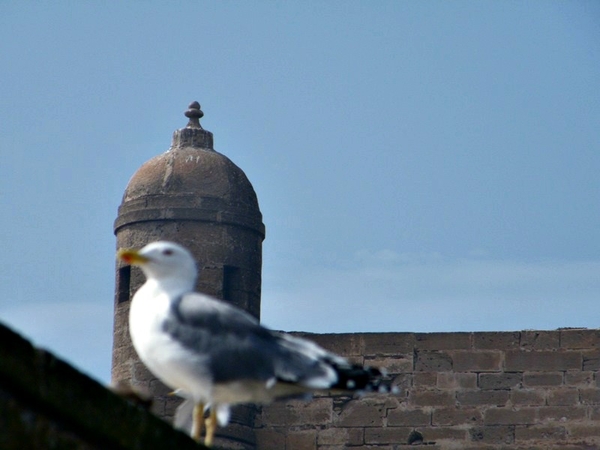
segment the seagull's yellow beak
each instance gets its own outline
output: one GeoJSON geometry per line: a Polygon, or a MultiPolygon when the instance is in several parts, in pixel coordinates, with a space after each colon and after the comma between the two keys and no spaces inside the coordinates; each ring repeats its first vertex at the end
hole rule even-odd
{"type": "Polygon", "coordinates": [[[134,249],[120,249],[117,253],[117,258],[123,261],[128,264],[133,265],[142,265],[150,261],[148,258],[140,254],[138,250],[134,249]]]}

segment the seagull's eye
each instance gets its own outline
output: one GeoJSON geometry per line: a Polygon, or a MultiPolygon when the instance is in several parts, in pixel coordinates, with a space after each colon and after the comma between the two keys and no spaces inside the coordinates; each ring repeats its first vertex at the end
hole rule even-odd
{"type": "Polygon", "coordinates": [[[168,256],[174,255],[173,254],[173,250],[169,249],[165,249],[167,250],[163,250],[162,254],[168,256]]]}

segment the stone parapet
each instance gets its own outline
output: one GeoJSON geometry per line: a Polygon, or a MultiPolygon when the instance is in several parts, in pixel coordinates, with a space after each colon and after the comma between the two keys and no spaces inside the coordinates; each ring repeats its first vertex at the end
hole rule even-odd
{"type": "Polygon", "coordinates": [[[336,450],[344,448],[394,450],[422,443],[429,449],[579,449],[600,448],[600,330],[560,329],[550,331],[439,333],[404,333],[298,334],[354,361],[387,369],[388,380],[398,388],[395,394],[370,394],[360,398],[338,395],[321,395],[311,402],[289,401],[263,407],[256,421],[257,448],[265,450],[336,450]]]}
{"type": "Polygon", "coordinates": [[[5,326],[0,325],[0,448],[4,450],[39,450],[52,449],[97,450],[115,449],[124,450],[163,450],[171,447],[180,450],[198,450],[206,447],[198,445],[190,438],[155,416],[142,407],[122,398],[45,350],[36,348],[29,342],[5,326]]]}

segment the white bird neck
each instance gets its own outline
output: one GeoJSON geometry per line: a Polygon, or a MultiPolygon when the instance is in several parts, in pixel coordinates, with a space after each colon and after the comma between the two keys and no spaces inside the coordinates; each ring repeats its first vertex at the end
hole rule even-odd
{"type": "Polygon", "coordinates": [[[144,286],[145,290],[152,291],[156,294],[164,293],[172,298],[180,296],[187,293],[192,292],[194,288],[195,280],[188,280],[177,277],[170,277],[166,278],[163,278],[159,280],[152,278],[147,280],[144,286]]]}

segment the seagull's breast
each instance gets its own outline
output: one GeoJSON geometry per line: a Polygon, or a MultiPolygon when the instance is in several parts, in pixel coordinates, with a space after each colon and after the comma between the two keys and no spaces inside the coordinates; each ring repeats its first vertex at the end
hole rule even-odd
{"type": "Polygon", "coordinates": [[[129,319],[130,332],[133,345],[141,360],[151,372],[169,387],[193,398],[197,401],[205,401],[209,400],[212,383],[206,369],[206,357],[193,353],[170,335],[164,331],[163,326],[170,313],[170,297],[165,293],[151,292],[143,287],[134,296],[132,300],[129,319]]]}

